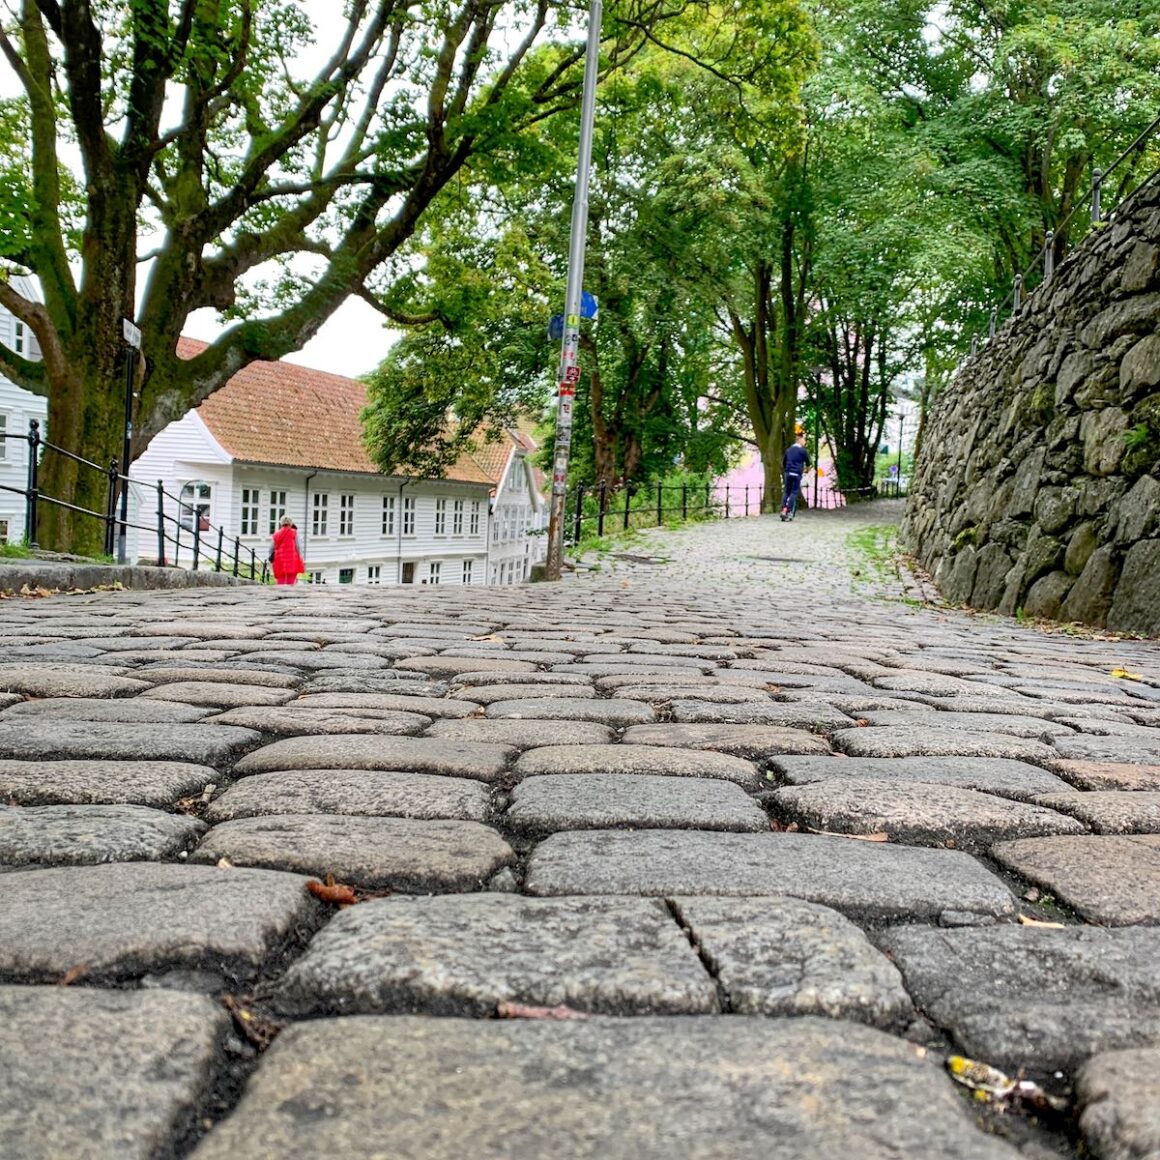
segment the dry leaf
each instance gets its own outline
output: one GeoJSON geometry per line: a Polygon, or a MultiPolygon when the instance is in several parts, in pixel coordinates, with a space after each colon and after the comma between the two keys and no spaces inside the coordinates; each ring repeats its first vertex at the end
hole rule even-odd
{"type": "Polygon", "coordinates": [[[228,869],[233,868],[234,865],[228,857],[223,856],[216,864],[217,868],[222,869],[228,869]]]}
{"type": "Polygon", "coordinates": [[[222,996],[221,1003],[232,1016],[235,1026],[250,1043],[260,1052],[265,1050],[281,1030],[282,1025],[274,1020],[253,1010],[251,1000],[227,994],[222,996]]]}
{"type": "Polygon", "coordinates": [[[771,819],[770,826],[771,830],[775,832],[781,832],[794,833],[799,832],[801,826],[796,822],[792,822],[788,824],[784,824],[775,819],[771,819]]]}
{"type": "Polygon", "coordinates": [[[1111,670],[1111,676],[1118,679],[1124,679],[1134,681],[1143,681],[1143,675],[1138,673],[1131,672],[1122,667],[1116,667],[1111,670]]]}
{"type": "Polygon", "coordinates": [[[1065,929],[1065,924],[1057,922],[1038,920],[1022,914],[1018,914],[1018,922],[1022,925],[1039,928],[1058,929],[1065,929]]]}
{"type": "Polygon", "coordinates": [[[340,906],[347,906],[356,904],[359,900],[353,888],[346,884],[336,883],[332,875],[328,875],[325,883],[315,880],[311,880],[306,883],[306,890],[322,901],[340,906]]]}
{"type": "Polygon", "coordinates": [[[574,1020],[585,1020],[589,1018],[588,1014],[563,1005],[552,1007],[533,1006],[511,1001],[501,1001],[497,1006],[497,1017],[502,1018],[514,1018],[563,1021],[574,1020]]]}
{"type": "Polygon", "coordinates": [[[69,968],[61,977],[58,981],[59,986],[66,987],[71,985],[89,973],[89,966],[86,964],[78,964],[69,968]]]}
{"type": "Polygon", "coordinates": [[[467,638],[469,641],[478,642],[495,642],[504,643],[504,638],[498,634],[485,634],[487,635],[472,636],[467,638]]]}
{"type": "Polygon", "coordinates": [[[882,843],[889,842],[889,835],[884,832],[878,832],[870,834],[856,834],[835,832],[813,829],[808,829],[808,832],[823,836],[832,836],[857,840],[882,843]]]}

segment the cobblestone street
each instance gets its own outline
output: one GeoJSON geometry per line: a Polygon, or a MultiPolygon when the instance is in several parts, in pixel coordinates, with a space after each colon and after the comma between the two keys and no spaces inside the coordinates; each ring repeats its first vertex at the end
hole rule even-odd
{"type": "Polygon", "coordinates": [[[1160,641],[1103,640],[915,604],[911,580],[849,546],[898,518],[899,506],[881,502],[833,512],[741,519],[652,533],[559,584],[515,587],[307,587],[104,593],[0,602],[0,1157],[46,1158],[478,1158],[977,1158],[1077,1156],[1150,1160],[1160,1156],[1160,641]],[[954,1052],[1033,1082],[1035,1090],[977,1094],[953,1081],[945,1062],[954,1052]]]}

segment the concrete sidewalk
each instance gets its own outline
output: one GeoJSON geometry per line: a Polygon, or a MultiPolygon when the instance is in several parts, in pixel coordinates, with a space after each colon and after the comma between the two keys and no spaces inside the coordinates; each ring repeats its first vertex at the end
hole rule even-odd
{"type": "Polygon", "coordinates": [[[649,534],[630,554],[556,584],[511,588],[256,588],[99,594],[1,603],[0,607],[0,1039],[0,1155],[7,1157],[723,1157],[1156,1157],[1160,1143],[1160,643],[1081,638],[902,601],[911,584],[851,551],[849,534],[893,521],[894,505],[874,504],[782,522],[771,516],[649,534]],[[944,1064],[955,1052],[1035,1084],[1022,1092],[968,1068],[982,1095],[955,1083],[944,1064]]]}

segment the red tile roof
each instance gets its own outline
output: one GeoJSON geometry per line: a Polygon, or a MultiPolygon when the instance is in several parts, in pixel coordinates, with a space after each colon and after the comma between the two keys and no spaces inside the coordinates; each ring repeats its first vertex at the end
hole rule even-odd
{"type": "MultiPolygon", "coordinates": [[[[368,474],[381,474],[364,447],[360,414],[367,403],[366,385],[349,378],[280,361],[257,360],[234,375],[227,384],[199,405],[196,411],[217,441],[235,460],[252,463],[368,474]]],[[[458,482],[487,484],[493,481],[469,455],[464,453],[443,477],[458,482]]],[[[177,347],[180,358],[194,358],[207,344],[183,338],[177,347]]]]}

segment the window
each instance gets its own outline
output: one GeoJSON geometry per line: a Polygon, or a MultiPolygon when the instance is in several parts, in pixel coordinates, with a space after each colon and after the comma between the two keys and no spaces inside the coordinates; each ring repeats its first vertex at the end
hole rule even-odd
{"type": "Polygon", "coordinates": [[[435,513],[434,534],[438,536],[446,534],[447,499],[437,499],[435,505],[435,513]]]}
{"type": "Polygon", "coordinates": [[[13,334],[14,338],[13,345],[14,352],[18,354],[25,354],[25,324],[21,321],[15,319],[13,334]]]}
{"type": "Polygon", "coordinates": [[[492,513],[492,541],[498,541],[500,528],[500,523],[498,511],[492,513]]]}
{"type": "Polygon", "coordinates": [[[346,537],[354,536],[354,508],[355,496],[351,494],[342,494],[340,498],[339,527],[339,536],[346,537]]]}
{"type": "Polygon", "coordinates": [[[258,489],[248,488],[243,488],[241,495],[241,514],[240,535],[245,536],[256,536],[258,532],[260,493],[258,489]]]}
{"type": "Polygon", "coordinates": [[[207,529],[212,497],[212,486],[205,481],[197,480],[184,485],[180,494],[179,520],[182,528],[192,530],[196,521],[203,532],[207,529]]]}
{"type": "Polygon", "coordinates": [[[328,493],[316,493],[313,498],[312,535],[317,537],[326,536],[328,532],[328,493]]]}
{"type": "Polygon", "coordinates": [[[473,560],[463,560],[462,584],[471,585],[473,581],[473,560]]]}
{"type": "Polygon", "coordinates": [[[7,544],[9,541],[9,519],[0,519],[0,544],[7,544]]]}
{"type": "Polygon", "coordinates": [[[308,582],[312,584],[325,584],[325,579],[322,571],[313,571],[308,573],[308,582]]]}
{"type": "Polygon", "coordinates": [[[268,525],[268,532],[271,536],[279,529],[281,519],[286,515],[287,495],[286,490],[272,490],[269,494],[268,525]]]}
{"type": "Polygon", "coordinates": [[[439,584],[441,576],[441,563],[434,562],[429,565],[429,584],[439,584]]]}
{"type": "Polygon", "coordinates": [[[354,568],[340,568],[338,572],[338,584],[353,584],[355,571],[354,568]]]}
{"type": "Polygon", "coordinates": [[[456,536],[462,536],[464,529],[464,520],[465,500],[459,499],[454,501],[453,506],[452,534],[456,536]]]}
{"type": "Polygon", "coordinates": [[[411,561],[409,562],[404,562],[402,566],[402,573],[401,582],[404,584],[414,584],[415,578],[415,562],[411,561]]]}
{"type": "Polygon", "coordinates": [[[381,566],[368,566],[367,573],[367,581],[368,585],[381,585],[381,566]]]}
{"type": "MultiPolygon", "coordinates": [[[[7,438],[0,438],[0,461],[8,459],[7,450],[7,438]]],[[[6,436],[7,432],[7,414],[0,414],[0,436],[6,436]]]]}
{"type": "Polygon", "coordinates": [[[416,506],[416,498],[413,496],[403,498],[402,511],[402,535],[407,536],[413,536],[415,532],[416,506]]]}
{"type": "Polygon", "coordinates": [[[382,514],[381,533],[384,537],[395,535],[396,496],[384,496],[382,500],[382,514]]]}
{"type": "Polygon", "coordinates": [[[480,514],[481,506],[480,501],[473,501],[470,516],[470,535],[477,536],[480,530],[480,514]]]}

